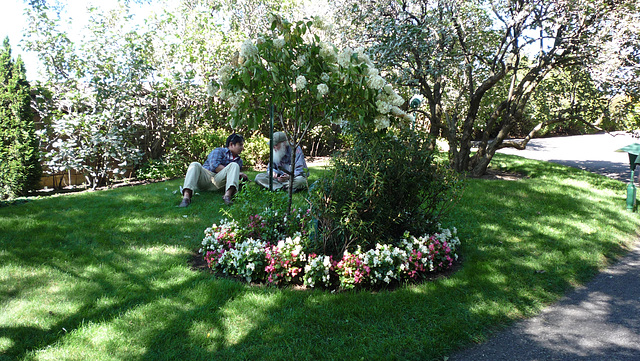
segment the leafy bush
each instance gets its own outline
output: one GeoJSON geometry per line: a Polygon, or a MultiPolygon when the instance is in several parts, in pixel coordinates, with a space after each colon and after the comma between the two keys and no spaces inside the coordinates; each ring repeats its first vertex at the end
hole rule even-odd
{"type": "Polygon", "coordinates": [[[242,154],[243,164],[249,167],[256,167],[268,164],[269,156],[269,139],[256,132],[251,137],[245,138],[244,150],[242,154]]]}
{"type": "Polygon", "coordinates": [[[142,157],[142,153],[134,142],[134,137],[125,115],[107,112],[90,114],[83,112],[73,112],[52,120],[53,138],[49,140],[49,150],[44,156],[47,167],[54,172],[63,172],[71,169],[80,170],[93,188],[107,184],[111,177],[126,174],[127,168],[137,165],[142,157]]]}
{"type": "Polygon", "coordinates": [[[225,146],[226,140],[229,135],[228,131],[224,129],[215,129],[207,127],[201,127],[192,131],[194,132],[187,137],[184,137],[186,141],[186,144],[180,144],[176,141],[175,147],[179,149],[185,149],[187,152],[186,156],[191,158],[190,162],[195,161],[203,163],[211,151],[215,148],[225,146]]]}
{"type": "Polygon", "coordinates": [[[40,180],[41,168],[39,161],[39,143],[35,131],[32,111],[30,105],[31,99],[30,86],[27,81],[23,61],[19,58],[14,62],[11,57],[11,51],[8,38],[5,38],[3,49],[0,49],[0,182],[0,199],[11,198],[28,192],[37,188],[40,180]]]}
{"type": "Polygon", "coordinates": [[[338,256],[358,246],[365,250],[371,249],[378,243],[388,243],[388,239],[400,240],[406,232],[413,234],[424,234],[433,232],[439,219],[455,198],[461,184],[452,172],[436,162],[425,135],[406,129],[386,133],[360,132],[355,136],[353,148],[342,155],[332,158],[333,172],[327,173],[310,188],[310,200],[313,217],[318,221],[312,240],[316,252],[338,256]]]}
{"type": "Polygon", "coordinates": [[[152,159],[146,162],[136,173],[137,178],[142,179],[169,179],[179,177],[183,177],[186,172],[189,161],[183,157],[177,149],[171,149],[160,159],[152,159]]]}

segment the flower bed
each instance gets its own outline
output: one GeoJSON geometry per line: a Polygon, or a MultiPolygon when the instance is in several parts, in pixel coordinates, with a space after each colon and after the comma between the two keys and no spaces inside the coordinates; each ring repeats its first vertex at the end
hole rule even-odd
{"type": "MultiPolygon", "coordinates": [[[[384,286],[397,282],[403,282],[422,279],[431,273],[451,268],[458,257],[456,252],[460,242],[456,234],[456,229],[441,229],[435,234],[416,237],[406,233],[397,245],[377,243],[374,248],[365,251],[358,247],[351,252],[345,251],[340,259],[335,259],[331,256],[315,254],[306,250],[306,240],[308,236],[303,228],[291,235],[281,234],[275,237],[278,241],[266,241],[256,237],[263,233],[265,224],[262,220],[263,216],[255,214],[247,227],[242,228],[234,221],[225,220],[206,229],[200,252],[211,269],[232,276],[242,277],[248,282],[262,282],[275,285],[285,285],[292,284],[331,289],[346,289],[373,286],[384,286]]],[[[297,211],[291,216],[303,226],[308,217],[309,211],[297,211]]]]}

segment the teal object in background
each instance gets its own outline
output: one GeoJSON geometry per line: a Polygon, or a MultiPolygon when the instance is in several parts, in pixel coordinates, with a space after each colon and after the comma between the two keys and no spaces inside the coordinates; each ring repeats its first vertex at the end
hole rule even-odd
{"type": "Polygon", "coordinates": [[[628,211],[634,211],[636,207],[636,187],[634,183],[634,175],[635,169],[638,163],[640,163],[640,158],[637,156],[640,155],[640,144],[634,143],[624,147],[615,151],[620,152],[627,152],[629,156],[629,163],[631,172],[630,177],[630,181],[627,187],[627,195],[626,206],[628,211]]]}

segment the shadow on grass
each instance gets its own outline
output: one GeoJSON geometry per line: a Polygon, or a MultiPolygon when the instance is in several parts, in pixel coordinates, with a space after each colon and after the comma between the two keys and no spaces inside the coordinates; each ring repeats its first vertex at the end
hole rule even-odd
{"type": "Polygon", "coordinates": [[[444,225],[459,228],[463,261],[461,269],[450,277],[419,285],[405,286],[393,291],[335,293],[252,287],[191,270],[187,264],[189,252],[200,244],[203,230],[221,217],[222,202],[218,193],[202,193],[188,209],[175,208],[180,198],[172,193],[179,181],[29,202],[0,212],[2,280],[15,278],[15,284],[0,286],[1,306],[6,311],[23,313],[0,323],[0,346],[5,345],[0,358],[28,359],[41,352],[52,358],[75,358],[149,360],[271,359],[290,360],[333,359],[440,359],[461,347],[484,340],[489,333],[517,319],[531,315],[575,285],[589,279],[604,264],[603,257],[613,258],[623,253],[625,240],[638,228],[638,221],[615,208],[625,199],[605,199],[587,189],[595,184],[617,190],[621,183],[591,177],[565,169],[517,162],[509,170],[527,172],[531,179],[513,182],[469,180],[465,195],[444,225]],[[603,231],[610,231],[611,237],[602,236],[603,231]]]}

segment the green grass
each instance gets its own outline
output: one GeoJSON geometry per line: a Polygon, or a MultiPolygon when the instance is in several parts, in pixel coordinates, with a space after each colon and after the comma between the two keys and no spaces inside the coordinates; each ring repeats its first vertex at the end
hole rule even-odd
{"type": "Polygon", "coordinates": [[[530,178],[514,181],[468,179],[464,195],[443,226],[457,226],[462,243],[462,266],[452,276],[428,283],[401,287],[393,291],[333,293],[251,286],[192,270],[188,263],[193,250],[199,247],[204,229],[220,219],[221,194],[201,192],[188,209],[176,208],[181,196],[174,194],[182,180],[111,190],[42,198],[0,209],[0,360],[230,360],[263,359],[295,360],[338,359],[438,360],[458,349],[486,339],[492,333],[520,318],[531,316],[576,285],[584,283],[623,252],[635,238],[640,222],[638,214],[625,211],[625,184],[588,173],[547,163],[499,155],[493,163],[497,168],[525,173],[530,178]]]}

